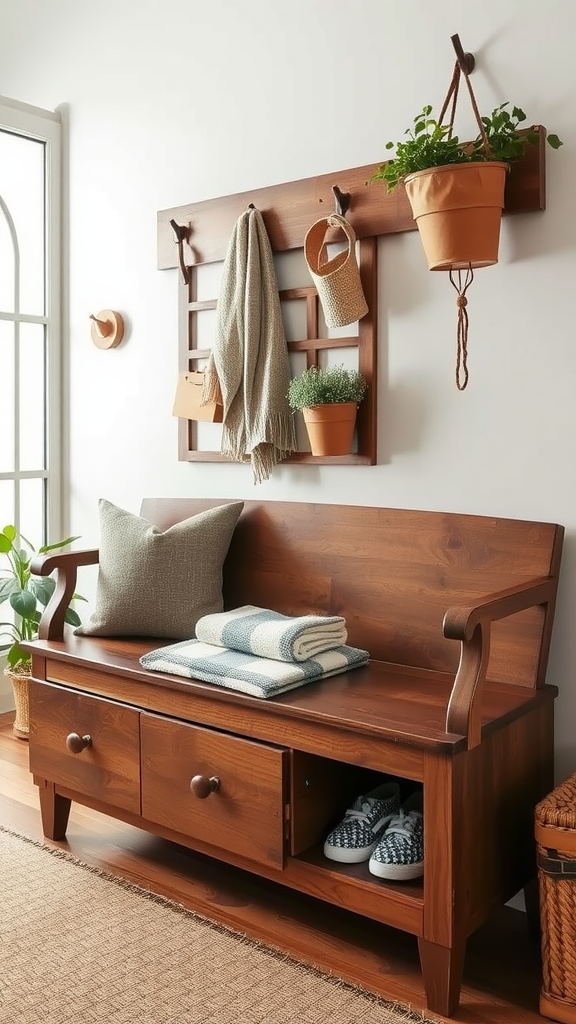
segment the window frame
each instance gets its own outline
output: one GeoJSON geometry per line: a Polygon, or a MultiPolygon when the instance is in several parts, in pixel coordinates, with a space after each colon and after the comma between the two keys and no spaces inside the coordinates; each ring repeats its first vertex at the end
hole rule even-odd
{"type": "MultiPolygon", "coordinates": [[[[0,129],[44,142],[45,164],[45,295],[46,301],[44,317],[23,317],[20,322],[43,322],[46,330],[46,464],[42,474],[35,471],[14,471],[0,474],[1,478],[16,481],[27,478],[45,478],[46,484],[45,537],[33,539],[44,542],[64,535],[65,504],[63,500],[64,430],[62,375],[63,371],[62,326],[62,126],[59,113],[38,108],[0,95],[0,129]]],[[[16,494],[15,525],[19,526],[19,500],[16,494]]],[[[9,314],[1,319],[11,319],[9,314]]]]}

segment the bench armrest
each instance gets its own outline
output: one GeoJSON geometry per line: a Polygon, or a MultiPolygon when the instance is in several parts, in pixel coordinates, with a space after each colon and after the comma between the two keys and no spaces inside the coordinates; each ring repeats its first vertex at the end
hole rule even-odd
{"type": "MultiPolygon", "coordinates": [[[[449,639],[459,640],[461,644],[460,661],[447,709],[446,722],[446,731],[468,736],[468,748],[479,745],[481,733],[481,706],[482,690],[486,675],[490,651],[490,632],[492,622],[533,607],[542,606],[544,627],[544,607],[555,602],[557,581],[543,576],[488,595],[476,604],[468,606],[452,606],[445,614],[443,626],[444,635],[449,639]]],[[[544,680],[536,679],[535,686],[541,685],[544,680]]]]}
{"type": "Polygon", "coordinates": [[[55,589],[41,617],[38,632],[39,640],[63,640],[65,615],[76,588],[77,574],[78,567],[98,563],[100,555],[97,548],[43,555],[33,559],[30,566],[31,571],[34,575],[47,576],[56,571],[55,589]]]}

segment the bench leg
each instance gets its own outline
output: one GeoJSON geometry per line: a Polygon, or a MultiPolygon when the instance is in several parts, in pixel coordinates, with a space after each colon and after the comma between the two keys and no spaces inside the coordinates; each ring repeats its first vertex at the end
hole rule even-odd
{"type": "Polygon", "coordinates": [[[55,784],[51,782],[41,781],[39,791],[41,816],[44,835],[49,839],[58,840],[65,838],[71,806],[71,800],[60,795],[55,792],[55,784]]]}
{"type": "Polygon", "coordinates": [[[427,1009],[444,1016],[451,1016],[458,1008],[462,981],[466,944],[466,939],[461,940],[455,947],[448,948],[423,938],[418,938],[418,945],[426,998],[427,1009]]]}

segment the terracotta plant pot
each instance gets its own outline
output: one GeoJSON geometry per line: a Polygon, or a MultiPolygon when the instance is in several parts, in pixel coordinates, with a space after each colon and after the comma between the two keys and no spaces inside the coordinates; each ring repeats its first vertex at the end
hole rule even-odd
{"type": "Polygon", "coordinates": [[[6,667],[3,673],[11,680],[16,711],[15,719],[13,725],[13,732],[16,737],[25,740],[29,740],[29,693],[28,686],[30,675],[30,671],[14,671],[6,667]]]}
{"type": "Polygon", "coordinates": [[[430,270],[455,270],[488,266],[498,262],[498,255],[501,215],[503,207],[507,164],[499,161],[486,161],[436,167],[408,174],[404,180],[406,190],[418,228],[430,270]]]}
{"type": "Polygon", "coordinates": [[[354,401],[349,403],[334,403],[307,407],[302,410],[307,429],[313,455],[324,455],[331,456],[351,454],[357,410],[357,405],[354,401]]]}

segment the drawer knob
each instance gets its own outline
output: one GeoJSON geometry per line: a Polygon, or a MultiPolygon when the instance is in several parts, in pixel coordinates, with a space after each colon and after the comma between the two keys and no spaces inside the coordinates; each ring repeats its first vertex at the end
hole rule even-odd
{"type": "Polygon", "coordinates": [[[66,746],[68,751],[74,754],[80,754],[86,747],[90,747],[92,744],[92,739],[90,735],[81,736],[77,733],[70,733],[66,739],[66,746]]]}
{"type": "Polygon", "coordinates": [[[190,783],[190,788],[192,792],[197,798],[204,799],[208,797],[212,793],[218,791],[220,784],[220,779],[215,776],[208,778],[202,775],[198,775],[193,777],[190,783]]]}

